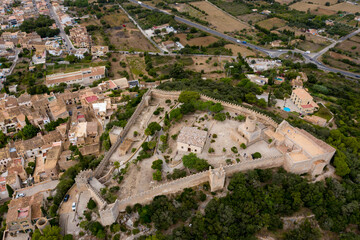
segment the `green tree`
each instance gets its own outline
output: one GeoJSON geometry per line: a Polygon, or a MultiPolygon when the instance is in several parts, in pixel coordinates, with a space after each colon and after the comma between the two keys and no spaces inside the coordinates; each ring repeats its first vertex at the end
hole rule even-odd
{"type": "Polygon", "coordinates": [[[145,134],[149,136],[150,135],[154,135],[156,131],[160,131],[161,130],[161,126],[156,122],[151,122],[145,130],[145,134]]]}
{"type": "Polygon", "coordinates": [[[156,170],[153,174],[153,180],[160,181],[162,180],[162,174],[160,170],[156,170]]]}
{"type": "Polygon", "coordinates": [[[261,158],[262,157],[261,153],[257,152],[256,152],[252,154],[253,159],[261,158]]]}
{"type": "Polygon", "coordinates": [[[191,153],[187,155],[184,155],[182,159],[184,166],[190,169],[193,169],[197,171],[202,171],[208,169],[210,165],[208,163],[206,160],[198,158],[196,154],[192,153],[191,153]]]}
{"type": "Polygon", "coordinates": [[[161,159],[159,159],[154,161],[153,160],[151,168],[155,170],[159,170],[160,171],[162,170],[162,166],[163,162],[161,159]]]}
{"type": "Polygon", "coordinates": [[[90,198],[88,203],[87,204],[87,208],[91,210],[95,209],[97,205],[95,201],[91,198],[90,198]]]}
{"type": "Polygon", "coordinates": [[[221,112],[224,108],[221,104],[222,103],[215,103],[215,104],[211,106],[209,110],[213,112],[217,113],[221,112]]]}
{"type": "Polygon", "coordinates": [[[217,113],[214,115],[214,119],[218,121],[225,121],[226,119],[226,114],[224,113],[217,113]]]}
{"type": "Polygon", "coordinates": [[[336,174],[340,176],[344,176],[350,173],[350,169],[347,164],[346,161],[346,156],[342,151],[338,150],[337,151],[334,158],[334,165],[336,170],[336,174]]]}
{"type": "Polygon", "coordinates": [[[6,184],[6,187],[9,197],[12,198],[14,191],[10,185],[6,184]]]}
{"type": "Polygon", "coordinates": [[[61,234],[61,230],[59,226],[48,226],[44,228],[43,233],[43,235],[37,228],[34,232],[32,236],[32,240],[63,240],[63,236],[61,234]]]}
{"type": "Polygon", "coordinates": [[[317,240],[321,238],[321,234],[318,228],[314,227],[312,227],[310,222],[307,220],[303,223],[297,228],[286,233],[285,232],[284,240],[317,240]]]}
{"type": "Polygon", "coordinates": [[[174,120],[178,121],[181,119],[182,119],[183,115],[181,112],[181,109],[179,108],[175,108],[177,109],[173,109],[170,113],[170,120],[176,119],[174,120]]]}
{"type": "Polygon", "coordinates": [[[193,102],[200,99],[200,94],[196,92],[192,91],[182,91],[179,96],[178,100],[180,101],[178,102],[186,103],[193,102]]]}

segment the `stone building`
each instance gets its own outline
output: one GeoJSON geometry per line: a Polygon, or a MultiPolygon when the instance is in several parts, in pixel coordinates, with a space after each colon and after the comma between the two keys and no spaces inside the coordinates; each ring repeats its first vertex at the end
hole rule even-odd
{"type": "Polygon", "coordinates": [[[264,132],[267,137],[272,140],[270,146],[275,147],[285,156],[283,166],[287,171],[298,174],[309,173],[314,177],[322,173],[325,166],[329,164],[336,150],[332,147],[324,142],[316,138],[304,130],[291,126],[287,121],[283,121],[274,132],[269,129],[264,132]]]}
{"type": "Polygon", "coordinates": [[[248,144],[252,143],[257,140],[260,139],[262,130],[258,127],[257,123],[257,119],[254,115],[251,115],[247,116],[246,121],[240,124],[237,130],[237,134],[232,132],[232,136],[233,140],[235,136],[237,142],[241,144],[241,143],[248,144]]]}
{"type": "Polygon", "coordinates": [[[43,193],[38,193],[32,196],[27,196],[12,200],[8,206],[9,208],[7,214],[6,223],[6,227],[9,232],[27,231],[32,230],[35,228],[34,224],[38,219],[42,217],[42,212],[41,208],[43,205],[43,193]]]}
{"type": "Polygon", "coordinates": [[[297,88],[292,91],[291,98],[290,98],[293,103],[300,109],[301,113],[306,114],[311,114],[318,110],[319,108],[319,106],[314,102],[312,97],[305,89],[301,88],[297,88]]]}
{"type": "Polygon", "coordinates": [[[180,132],[180,133],[177,138],[177,150],[179,151],[186,152],[201,153],[205,145],[208,133],[195,127],[183,127],[180,132]]]}

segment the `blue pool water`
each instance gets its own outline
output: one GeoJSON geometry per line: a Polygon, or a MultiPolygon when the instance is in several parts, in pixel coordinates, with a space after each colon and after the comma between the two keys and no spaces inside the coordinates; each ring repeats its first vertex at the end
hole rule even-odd
{"type": "Polygon", "coordinates": [[[286,107],[284,107],[283,110],[287,112],[290,112],[291,111],[290,108],[286,107]]]}

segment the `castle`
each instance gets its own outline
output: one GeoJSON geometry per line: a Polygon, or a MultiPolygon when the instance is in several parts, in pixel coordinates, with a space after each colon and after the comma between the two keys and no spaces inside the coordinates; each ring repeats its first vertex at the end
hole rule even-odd
{"type": "MultiPolygon", "coordinates": [[[[89,170],[83,171],[75,178],[77,187],[82,191],[90,191],[93,198],[98,204],[101,221],[102,225],[110,225],[115,222],[118,216],[119,212],[125,211],[126,206],[131,206],[137,203],[145,204],[151,201],[155,196],[165,194],[175,193],[185,188],[197,186],[206,182],[209,182],[212,191],[220,190],[224,187],[226,177],[236,172],[249,170],[257,168],[264,168],[284,167],[287,171],[299,174],[308,173],[314,178],[323,172],[324,167],[328,164],[335,153],[335,149],[327,144],[301,129],[292,126],[284,120],[280,125],[265,115],[237,105],[212,99],[206,96],[201,96],[201,100],[219,102],[224,106],[224,110],[237,114],[241,114],[247,116],[245,122],[241,122],[233,132],[229,134],[234,141],[248,145],[256,144],[259,141],[265,141],[268,148],[275,148],[279,154],[270,156],[263,156],[254,160],[251,156],[247,156],[240,162],[208,170],[156,186],[151,189],[120,200],[118,199],[113,204],[107,204],[99,192],[102,185],[101,181],[112,176],[111,171],[108,172],[103,176],[99,174],[103,172],[105,164],[108,164],[110,156],[105,156],[95,171],[89,170]]],[[[148,105],[150,96],[153,98],[170,99],[177,99],[181,92],[166,92],[154,89],[146,94],[131,118],[137,118],[144,107],[148,105]]],[[[118,140],[109,152],[110,155],[120,146],[121,142],[118,140]]],[[[133,124],[131,119],[128,124],[133,124]]],[[[125,133],[120,136],[125,137],[125,133]]],[[[200,145],[203,146],[203,140],[200,145]]]]}

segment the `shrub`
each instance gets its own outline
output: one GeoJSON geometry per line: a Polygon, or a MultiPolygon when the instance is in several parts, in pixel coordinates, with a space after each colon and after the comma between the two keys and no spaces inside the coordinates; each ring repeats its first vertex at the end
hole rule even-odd
{"type": "Polygon", "coordinates": [[[230,159],[226,159],[226,164],[230,165],[231,163],[232,165],[232,160],[230,159]]]}
{"type": "Polygon", "coordinates": [[[185,167],[190,168],[188,169],[193,169],[197,171],[202,171],[208,169],[209,165],[210,166],[206,160],[198,158],[196,154],[192,153],[189,154],[184,156],[183,156],[182,160],[185,167]]]}
{"type": "Polygon", "coordinates": [[[153,173],[153,180],[160,181],[162,180],[162,174],[160,170],[155,170],[157,171],[153,173]]]}
{"type": "Polygon", "coordinates": [[[217,134],[213,134],[212,136],[213,138],[217,138],[217,134]]]}
{"type": "Polygon", "coordinates": [[[238,150],[236,146],[233,146],[231,149],[232,152],[234,153],[238,153],[238,150]]]}
{"type": "Polygon", "coordinates": [[[161,159],[159,159],[154,161],[153,160],[151,168],[155,170],[159,170],[160,171],[162,170],[162,166],[163,162],[161,159]]]}
{"type": "Polygon", "coordinates": [[[257,152],[256,152],[252,154],[253,159],[261,158],[262,157],[261,153],[257,152]]]}
{"type": "Polygon", "coordinates": [[[218,121],[225,121],[226,119],[226,114],[224,113],[217,113],[214,115],[214,119],[218,121]]]}
{"type": "Polygon", "coordinates": [[[208,152],[210,153],[214,153],[215,152],[214,148],[209,148],[208,152]]]}
{"type": "Polygon", "coordinates": [[[246,149],[247,148],[245,144],[243,143],[242,142],[240,146],[242,149],[246,149]]]}
{"type": "Polygon", "coordinates": [[[91,210],[96,208],[97,205],[95,201],[91,198],[90,198],[89,202],[87,204],[87,208],[91,210]]]}

